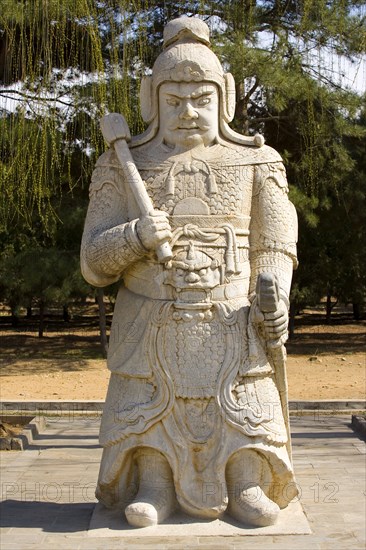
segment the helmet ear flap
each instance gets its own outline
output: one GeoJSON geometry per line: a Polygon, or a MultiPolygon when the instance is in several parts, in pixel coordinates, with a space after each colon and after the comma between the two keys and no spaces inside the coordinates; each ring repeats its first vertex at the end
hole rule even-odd
{"type": "Polygon", "coordinates": [[[232,73],[224,73],[224,80],[225,82],[224,87],[223,114],[225,122],[229,122],[233,119],[235,112],[236,101],[235,82],[232,73]]]}
{"type": "Polygon", "coordinates": [[[155,118],[156,114],[157,98],[153,94],[153,87],[152,76],[143,76],[141,81],[140,92],[140,108],[142,117],[145,123],[149,123],[155,118]]]}

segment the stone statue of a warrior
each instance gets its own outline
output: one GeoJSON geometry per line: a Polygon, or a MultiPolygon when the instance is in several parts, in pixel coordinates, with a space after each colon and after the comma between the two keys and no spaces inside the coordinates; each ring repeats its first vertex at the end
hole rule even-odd
{"type": "Polygon", "coordinates": [[[281,157],[258,136],[248,137],[235,133],[228,125],[234,116],[235,98],[233,76],[225,71],[210,48],[209,30],[203,20],[185,17],[168,22],[164,34],[164,48],[154,64],[151,76],[144,77],[141,88],[141,112],[149,128],[126,145],[128,129],[116,128],[111,148],[99,158],[91,180],[89,205],[82,244],[81,263],[84,276],[90,284],[101,287],[120,281],[111,331],[108,358],[111,374],[99,439],[104,448],[96,496],[107,507],[121,509],[131,526],[151,526],[166,519],[177,508],[196,518],[220,518],[225,512],[243,524],[265,526],[275,522],[280,512],[297,493],[290,455],[284,344],[287,335],[289,290],[296,259],[297,221],[295,210],[288,198],[288,186],[281,157]]]}

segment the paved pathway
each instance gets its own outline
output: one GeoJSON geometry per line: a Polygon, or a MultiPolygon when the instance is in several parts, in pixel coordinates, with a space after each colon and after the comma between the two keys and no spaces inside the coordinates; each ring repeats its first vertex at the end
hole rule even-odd
{"type": "Polygon", "coordinates": [[[59,549],[86,550],[188,549],[193,550],[279,549],[314,550],[364,549],[366,540],[365,526],[366,464],[365,445],[350,428],[351,416],[303,416],[292,418],[294,464],[301,495],[301,502],[314,534],[309,535],[206,537],[200,536],[178,537],[174,535],[174,526],[170,538],[139,537],[138,531],[128,539],[88,537],[87,530],[95,503],[94,492],[101,454],[97,440],[99,418],[81,418],[71,415],[47,419],[47,428],[25,452],[1,452],[1,550],[25,549],[55,550],[59,549]]]}

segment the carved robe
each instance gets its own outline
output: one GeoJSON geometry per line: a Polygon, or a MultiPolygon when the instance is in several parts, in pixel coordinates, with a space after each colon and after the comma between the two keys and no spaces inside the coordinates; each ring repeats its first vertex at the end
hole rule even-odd
{"type": "Polygon", "coordinates": [[[90,202],[82,245],[82,267],[85,278],[95,286],[105,286],[120,279],[121,284],[116,303],[109,345],[108,366],[112,373],[101,426],[100,441],[104,449],[97,491],[98,498],[107,506],[127,506],[137,489],[134,453],[140,447],[153,447],[166,457],[172,469],[178,501],[184,510],[194,515],[213,516],[221,513],[227,505],[225,470],[229,457],[241,449],[254,449],[268,460],[273,475],[263,490],[281,507],[286,506],[296,493],[288,447],[288,418],[281,395],[286,389],[286,381],[277,358],[266,349],[265,341],[251,316],[250,304],[255,295],[256,278],[260,272],[271,272],[277,276],[283,300],[288,298],[293,267],[296,262],[296,214],[289,200],[285,172],[279,155],[267,146],[258,149],[225,142],[199,151],[192,150],[172,157],[163,146],[151,149],[148,144],[131,150],[155,208],[168,212],[173,234],[172,242],[173,260],[165,265],[159,264],[153,253],[147,253],[135,232],[139,209],[113,152],[109,151],[98,160],[90,188],[90,202]]]}

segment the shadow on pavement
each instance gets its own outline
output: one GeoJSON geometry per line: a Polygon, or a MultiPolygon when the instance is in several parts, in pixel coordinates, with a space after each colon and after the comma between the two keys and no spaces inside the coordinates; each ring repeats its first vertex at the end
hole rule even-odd
{"type": "Polygon", "coordinates": [[[88,529],[92,513],[95,506],[95,502],[82,502],[66,503],[31,501],[26,501],[6,500],[0,504],[0,515],[1,517],[0,526],[4,528],[14,528],[41,529],[45,532],[56,533],[74,533],[80,531],[84,531],[88,529]]]}

